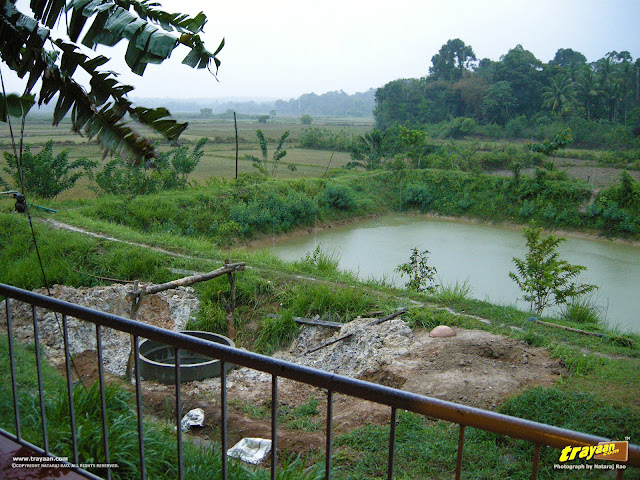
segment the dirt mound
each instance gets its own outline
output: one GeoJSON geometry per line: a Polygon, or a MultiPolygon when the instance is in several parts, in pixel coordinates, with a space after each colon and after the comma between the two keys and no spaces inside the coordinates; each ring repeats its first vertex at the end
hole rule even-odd
{"type": "MultiPolygon", "coordinates": [[[[171,330],[183,330],[188,320],[199,307],[199,302],[192,289],[187,287],[144,296],[135,320],[171,330]]],[[[59,285],[52,286],[51,293],[53,297],[72,303],[128,318],[130,305],[126,295],[131,290],[130,286],[116,284],[109,286],[86,288],[76,288],[59,285]]],[[[39,339],[50,361],[56,366],[64,362],[64,350],[62,328],[62,317],[38,308],[39,339]]],[[[110,329],[103,329],[102,336],[103,353],[106,371],[115,375],[121,375],[125,372],[130,342],[129,335],[110,329]]],[[[96,350],[95,325],[69,318],[68,323],[70,351],[74,355],[96,350]]],[[[14,335],[21,342],[32,342],[34,333],[30,306],[22,303],[12,302],[12,315],[14,335]]],[[[6,330],[6,315],[3,301],[0,311],[0,326],[6,330]]],[[[37,293],[46,294],[46,289],[39,289],[37,293]]]]}
{"type": "MultiPolygon", "coordinates": [[[[456,336],[449,338],[431,338],[427,331],[412,331],[402,320],[397,319],[374,326],[367,326],[373,319],[358,319],[343,326],[339,332],[320,327],[304,327],[291,348],[274,356],[300,364],[470,406],[491,409],[496,407],[508,396],[534,385],[551,385],[565,371],[561,362],[550,358],[547,351],[518,341],[483,331],[456,329],[456,336]],[[351,332],[351,337],[311,353],[306,353],[311,349],[351,332]]],[[[229,423],[233,440],[245,437],[270,435],[270,420],[258,416],[268,414],[271,403],[271,376],[243,368],[230,373],[227,380],[228,390],[227,396],[232,414],[229,423]]],[[[335,394],[333,425],[336,432],[341,433],[366,424],[384,424],[390,421],[390,408],[372,402],[335,394]]],[[[282,377],[278,382],[279,410],[290,411],[301,405],[317,402],[317,412],[309,418],[320,430],[324,430],[326,415],[326,392],[282,377]]],[[[213,423],[219,416],[220,379],[209,380],[188,384],[184,387],[185,399],[184,411],[195,407],[203,408],[213,423]]],[[[295,450],[299,443],[308,445],[302,451],[323,447],[323,436],[316,433],[298,429],[289,431],[282,423],[278,429],[283,442],[295,450]]],[[[147,383],[147,391],[152,395],[172,392],[171,387],[147,383]]]]}

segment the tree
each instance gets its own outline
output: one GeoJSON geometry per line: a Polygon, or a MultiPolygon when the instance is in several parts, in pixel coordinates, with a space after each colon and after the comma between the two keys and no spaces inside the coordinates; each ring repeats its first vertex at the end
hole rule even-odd
{"type": "Polygon", "coordinates": [[[206,50],[200,34],[208,18],[201,12],[194,17],[176,13],[168,13],[156,8],[160,5],[147,0],[75,0],[68,2],[57,0],[30,0],[30,6],[33,16],[22,13],[14,0],[0,0],[0,59],[21,78],[28,76],[24,94],[30,94],[40,80],[39,105],[46,104],[57,97],[52,124],[57,125],[67,113],[71,112],[72,129],[96,139],[107,153],[118,153],[136,163],[157,156],[152,142],[135,132],[123,119],[128,114],[137,121],[151,128],[171,141],[176,141],[187,126],[169,118],[169,112],[163,108],[134,107],[127,95],[134,87],[118,83],[115,72],[98,69],[108,62],[108,58],[100,55],[82,53],[77,43],[82,35],[82,45],[93,49],[99,44],[111,47],[124,38],[128,43],[125,59],[132,72],[142,76],[148,63],[162,63],[180,44],[190,49],[182,63],[195,68],[210,68],[214,64],[216,72],[221,63],[217,56],[224,45],[224,39],[213,53],[206,50]],[[55,38],[52,29],[63,18],[68,22],[66,38],[55,38]],[[83,83],[79,78],[88,76],[89,80],[83,83]]]}
{"type": "Polygon", "coordinates": [[[313,120],[312,116],[307,114],[300,116],[300,122],[304,125],[311,125],[313,120]]]}
{"type": "Polygon", "coordinates": [[[553,113],[557,110],[561,112],[570,107],[575,100],[575,84],[568,76],[562,75],[554,78],[549,86],[542,89],[543,108],[549,108],[553,113]]]}
{"type": "Polygon", "coordinates": [[[404,285],[408,288],[419,292],[432,291],[438,286],[434,284],[428,285],[434,281],[435,274],[437,273],[435,267],[428,266],[428,256],[430,252],[427,250],[420,252],[417,247],[413,247],[409,262],[400,265],[393,271],[400,273],[402,277],[409,275],[409,281],[404,285]]]}
{"type": "Polygon", "coordinates": [[[483,99],[482,108],[483,116],[486,122],[504,125],[510,117],[510,112],[516,102],[509,82],[505,81],[501,81],[495,83],[488,88],[483,99]]]}
{"type": "Polygon", "coordinates": [[[131,166],[118,155],[111,159],[96,176],[95,180],[99,190],[106,193],[118,195],[134,196],[155,193],[161,190],[182,189],[186,187],[188,175],[192,172],[199,163],[204,153],[203,148],[207,142],[208,138],[202,138],[196,143],[190,155],[186,146],[179,147],[159,154],[152,165],[140,164],[131,166]]]}
{"type": "Polygon", "coordinates": [[[569,76],[573,80],[575,80],[580,69],[586,65],[587,61],[586,57],[581,53],[570,48],[564,49],[561,48],[557,50],[553,60],[549,61],[549,66],[556,67],[569,76]]]}
{"type": "Polygon", "coordinates": [[[414,167],[421,168],[421,155],[427,135],[425,131],[411,129],[401,126],[400,127],[400,137],[406,152],[406,156],[414,167]]]}
{"type": "MultiPolygon", "coordinates": [[[[89,161],[85,156],[70,163],[69,158],[70,149],[66,149],[54,157],[53,152],[53,141],[48,141],[38,154],[32,154],[30,146],[26,145],[21,162],[21,169],[17,168],[19,161],[12,153],[4,152],[4,156],[8,166],[4,168],[5,172],[9,173],[14,181],[15,188],[24,189],[41,198],[52,198],[72,187],[83,174],[90,174],[91,170],[96,166],[97,162],[89,161]]],[[[10,188],[8,184],[0,176],[0,185],[10,188]]]]}
{"type": "Polygon", "coordinates": [[[542,229],[534,226],[524,228],[524,236],[526,240],[528,251],[524,259],[512,258],[518,273],[510,272],[509,277],[515,281],[524,294],[524,300],[530,302],[530,310],[540,315],[546,307],[568,303],[572,299],[583,295],[595,290],[598,286],[587,284],[581,284],[571,281],[587,268],[579,265],[571,265],[566,261],[558,259],[557,246],[566,239],[550,235],[541,239],[542,229]]]}
{"type": "Polygon", "coordinates": [[[514,99],[514,105],[512,109],[512,115],[515,116],[522,114],[529,115],[533,114],[539,110],[541,102],[541,92],[542,88],[545,84],[545,75],[542,62],[536,58],[532,52],[524,49],[521,45],[517,45],[505,55],[501,57],[501,61],[495,64],[495,81],[507,81],[511,87],[514,99]]]}
{"type": "MultiPolygon", "coordinates": [[[[268,169],[267,165],[268,161],[268,142],[262,131],[259,128],[256,132],[261,152],[261,159],[253,155],[245,155],[246,159],[253,161],[253,165],[261,172],[266,175],[268,174],[268,169]]],[[[274,152],[273,153],[271,162],[272,166],[270,175],[275,176],[276,171],[280,160],[287,155],[287,151],[283,147],[286,140],[291,133],[287,130],[282,135],[274,152]]]]}
{"type": "Polygon", "coordinates": [[[457,38],[450,40],[444,45],[440,49],[438,53],[432,57],[432,67],[429,68],[430,79],[454,82],[463,78],[465,70],[471,67],[472,63],[476,61],[476,57],[471,46],[466,45],[462,40],[457,38]]]}
{"type": "Polygon", "coordinates": [[[352,161],[349,165],[354,166],[362,166],[367,170],[373,170],[379,167],[384,154],[383,147],[383,142],[387,133],[377,129],[374,129],[359,136],[352,145],[350,154],[352,161]]]}
{"type": "Polygon", "coordinates": [[[566,129],[556,133],[552,139],[547,138],[542,142],[533,143],[527,146],[530,150],[537,153],[541,153],[547,156],[553,156],[555,159],[555,154],[559,149],[564,148],[572,142],[573,140],[570,129],[566,129]]]}

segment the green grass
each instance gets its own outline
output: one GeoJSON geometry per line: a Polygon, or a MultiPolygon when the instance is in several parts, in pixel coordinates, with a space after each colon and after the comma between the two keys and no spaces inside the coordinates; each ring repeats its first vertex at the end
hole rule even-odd
{"type": "MultiPolygon", "coordinates": [[[[115,480],[139,478],[137,418],[134,412],[133,393],[116,384],[109,384],[105,389],[109,445],[111,463],[118,463],[118,468],[111,471],[115,480]]],[[[105,463],[101,410],[95,406],[100,405],[100,395],[97,383],[88,387],[78,383],[74,387],[73,397],[78,447],[78,458],[80,463],[105,463]]],[[[43,362],[44,396],[49,444],[52,454],[73,459],[66,381],[54,370],[43,362]]],[[[38,445],[43,445],[34,350],[16,343],[15,350],[22,438],[38,445]]],[[[177,478],[176,435],[172,425],[148,418],[144,423],[144,436],[147,477],[159,480],[177,478]]],[[[198,447],[183,436],[184,479],[219,478],[221,474],[221,452],[218,444],[208,448],[198,447]]],[[[316,479],[319,469],[315,467],[308,468],[301,459],[284,455],[284,465],[279,473],[278,479],[316,479]]],[[[13,399],[10,382],[3,382],[0,386],[0,427],[14,432],[13,413],[13,399]]],[[[229,478],[252,480],[269,479],[269,471],[264,469],[249,470],[238,461],[229,460],[229,478]]],[[[9,372],[7,343],[5,338],[0,343],[0,364],[5,372],[9,372]]],[[[105,476],[106,470],[89,468],[94,474],[105,476]]]]}

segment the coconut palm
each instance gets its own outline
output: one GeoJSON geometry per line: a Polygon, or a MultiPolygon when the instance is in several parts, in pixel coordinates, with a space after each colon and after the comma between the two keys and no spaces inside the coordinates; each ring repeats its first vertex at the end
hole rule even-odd
{"type": "Polygon", "coordinates": [[[550,86],[543,88],[542,99],[544,108],[549,108],[554,113],[557,109],[561,112],[570,106],[575,100],[575,83],[567,76],[560,76],[552,79],[550,86]]]}

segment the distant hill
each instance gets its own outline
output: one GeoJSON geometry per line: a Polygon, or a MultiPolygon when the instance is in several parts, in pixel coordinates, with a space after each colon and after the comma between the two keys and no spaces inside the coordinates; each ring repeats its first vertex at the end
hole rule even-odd
{"type": "Polygon", "coordinates": [[[173,113],[197,113],[206,108],[210,108],[212,114],[218,114],[233,111],[239,114],[261,115],[268,114],[275,110],[277,115],[286,116],[298,116],[306,114],[313,116],[360,117],[373,117],[376,89],[372,88],[365,92],[360,92],[350,95],[342,91],[329,92],[319,95],[314,93],[304,94],[297,98],[292,98],[287,101],[283,100],[259,98],[239,98],[221,99],[201,98],[183,99],[161,98],[143,98],[135,99],[134,103],[150,107],[166,107],[173,113]]]}

